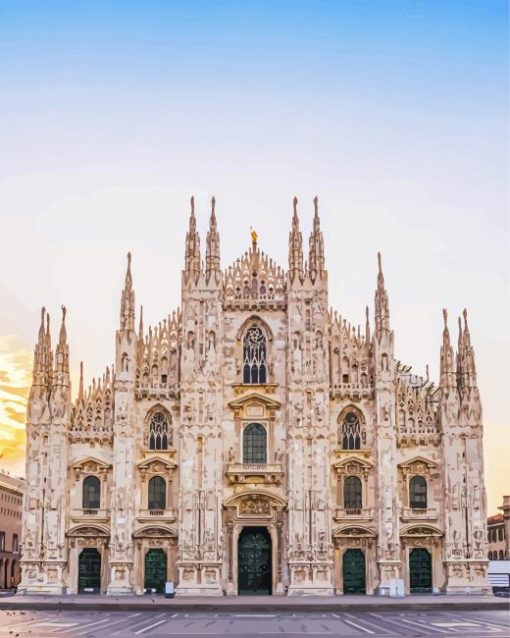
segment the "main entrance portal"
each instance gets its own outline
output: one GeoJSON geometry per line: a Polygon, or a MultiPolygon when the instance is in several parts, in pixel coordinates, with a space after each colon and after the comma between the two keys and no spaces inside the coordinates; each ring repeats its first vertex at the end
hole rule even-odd
{"type": "Polygon", "coordinates": [[[272,554],[271,537],[266,527],[244,527],[238,539],[238,587],[239,595],[258,595],[271,594],[272,554]]]}
{"type": "Polygon", "coordinates": [[[164,593],[165,585],[167,578],[167,556],[163,549],[149,549],[145,555],[144,568],[144,589],[154,590],[159,594],[164,593]]]}
{"type": "Polygon", "coordinates": [[[101,577],[101,557],[98,550],[94,548],[87,548],[82,550],[79,556],[78,593],[100,593],[101,577]]]}
{"type": "Polygon", "coordinates": [[[361,549],[347,549],[343,555],[343,594],[366,594],[365,557],[361,549]]]}

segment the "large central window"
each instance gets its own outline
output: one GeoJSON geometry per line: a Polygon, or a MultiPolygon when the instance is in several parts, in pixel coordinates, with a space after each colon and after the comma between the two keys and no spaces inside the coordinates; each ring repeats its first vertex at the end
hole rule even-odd
{"type": "Polygon", "coordinates": [[[168,420],[166,416],[163,412],[155,412],[151,417],[149,425],[149,448],[155,450],[163,450],[168,449],[169,439],[169,435],[168,420]]]}
{"type": "Polygon", "coordinates": [[[243,434],[243,463],[248,464],[267,464],[267,432],[263,425],[256,423],[251,423],[245,427],[243,434]]]}
{"type": "Polygon", "coordinates": [[[254,324],[246,332],[243,342],[243,384],[261,384],[266,383],[267,375],[267,360],[266,362],[267,347],[266,338],[264,333],[258,325],[254,324]]]}
{"type": "Polygon", "coordinates": [[[355,450],[360,449],[361,435],[360,421],[357,415],[353,412],[348,412],[343,420],[341,434],[341,440],[342,448],[346,450],[355,450]]]}

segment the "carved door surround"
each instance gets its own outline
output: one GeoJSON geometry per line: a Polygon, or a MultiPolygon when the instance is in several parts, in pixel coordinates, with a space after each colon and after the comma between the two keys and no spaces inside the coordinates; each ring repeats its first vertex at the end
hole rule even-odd
{"type": "Polygon", "coordinates": [[[147,525],[134,532],[133,537],[135,548],[135,553],[134,562],[135,566],[134,573],[136,576],[135,591],[143,594],[144,582],[145,556],[150,549],[160,549],[164,551],[167,559],[167,580],[173,582],[176,586],[178,582],[177,555],[177,533],[174,527],[158,525],[147,525]]]}
{"type": "Polygon", "coordinates": [[[346,549],[358,549],[362,551],[365,557],[366,573],[366,594],[372,594],[377,586],[378,580],[376,557],[376,542],[377,536],[375,531],[371,527],[356,525],[339,525],[332,533],[334,549],[335,561],[335,590],[337,594],[343,594],[344,587],[343,582],[343,555],[346,549]]]}
{"type": "Polygon", "coordinates": [[[238,591],[238,544],[240,535],[244,527],[266,527],[270,536],[272,548],[272,566],[271,589],[274,594],[283,594],[284,564],[286,559],[284,553],[285,510],[286,504],[283,499],[269,492],[261,490],[253,490],[237,494],[224,501],[224,527],[227,539],[227,595],[236,595],[238,591]]]}
{"type": "Polygon", "coordinates": [[[100,589],[101,593],[105,593],[109,583],[109,572],[108,568],[109,558],[110,531],[106,525],[84,525],[78,525],[70,529],[66,534],[69,545],[68,574],[68,593],[78,593],[79,569],[79,558],[83,549],[96,549],[99,553],[101,561],[101,566],[100,589]]]}
{"type": "Polygon", "coordinates": [[[400,533],[401,549],[401,557],[403,565],[405,565],[404,574],[404,583],[406,593],[410,593],[410,554],[412,549],[421,548],[427,549],[431,553],[432,569],[432,582],[437,589],[439,589],[438,585],[444,577],[442,569],[443,533],[440,529],[434,526],[424,524],[422,525],[409,525],[402,529],[400,533]]]}

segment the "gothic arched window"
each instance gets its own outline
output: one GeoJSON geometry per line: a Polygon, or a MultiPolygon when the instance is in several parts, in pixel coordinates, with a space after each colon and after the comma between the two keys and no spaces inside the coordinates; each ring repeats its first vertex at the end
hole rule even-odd
{"type": "Polygon", "coordinates": [[[346,450],[355,450],[360,449],[361,443],[361,426],[359,417],[353,412],[348,412],[345,416],[343,420],[341,434],[341,440],[342,448],[346,450]]]}
{"type": "Polygon", "coordinates": [[[151,417],[149,423],[149,448],[155,450],[163,450],[168,448],[169,442],[169,424],[168,419],[164,413],[157,411],[151,417]]]}
{"type": "Polygon", "coordinates": [[[166,483],[164,479],[158,475],[149,480],[148,489],[148,510],[166,510],[166,483]]]}
{"type": "Polygon", "coordinates": [[[410,479],[409,488],[410,508],[415,509],[427,509],[427,484],[425,478],[421,476],[415,476],[410,479]]]}
{"type": "Polygon", "coordinates": [[[263,464],[267,463],[267,432],[263,425],[256,423],[251,423],[245,427],[243,434],[243,463],[250,464],[254,463],[259,464],[263,464]]]}
{"type": "Polygon", "coordinates": [[[360,478],[353,476],[345,478],[344,487],[344,509],[362,509],[362,484],[360,478]]]}
{"type": "Polygon", "coordinates": [[[266,359],[267,351],[266,337],[263,331],[257,324],[252,324],[244,336],[243,345],[243,384],[261,384],[266,383],[267,377],[267,363],[266,359]]]}
{"type": "Polygon", "coordinates": [[[88,476],[83,480],[82,497],[82,505],[83,509],[100,509],[100,480],[95,476],[88,476]]]}

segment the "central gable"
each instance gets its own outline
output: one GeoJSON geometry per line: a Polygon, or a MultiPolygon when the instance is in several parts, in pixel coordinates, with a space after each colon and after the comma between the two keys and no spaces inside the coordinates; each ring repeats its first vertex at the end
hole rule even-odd
{"type": "Polygon", "coordinates": [[[286,309],[286,272],[256,246],[255,241],[247,252],[224,272],[224,309],[286,309]]]}

